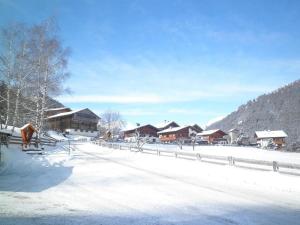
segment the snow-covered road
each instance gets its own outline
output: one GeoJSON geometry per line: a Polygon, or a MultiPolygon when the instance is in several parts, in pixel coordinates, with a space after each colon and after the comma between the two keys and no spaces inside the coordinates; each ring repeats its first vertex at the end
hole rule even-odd
{"type": "Polygon", "coordinates": [[[161,224],[295,224],[300,224],[300,177],[287,175],[271,172],[248,170],[204,163],[196,161],[180,159],[102,148],[92,144],[77,144],[75,151],[69,156],[67,151],[60,149],[49,149],[48,154],[34,157],[34,160],[20,152],[12,150],[6,150],[5,156],[8,162],[13,158],[13,162],[9,163],[0,173],[0,225],[23,224],[29,225],[42,224],[132,224],[140,225],[161,224]]]}

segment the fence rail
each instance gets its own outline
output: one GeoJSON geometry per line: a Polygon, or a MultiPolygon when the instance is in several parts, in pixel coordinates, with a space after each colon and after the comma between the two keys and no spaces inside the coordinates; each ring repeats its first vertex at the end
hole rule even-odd
{"type": "MultiPolygon", "coordinates": [[[[57,141],[56,140],[42,137],[43,138],[35,139],[37,138],[32,138],[31,142],[29,143],[32,144],[38,144],[50,146],[56,146],[57,141]]],[[[18,144],[22,145],[23,143],[23,141],[21,137],[17,136],[11,136],[9,139],[9,144],[18,144]]]]}
{"type": "Polygon", "coordinates": [[[192,159],[203,161],[210,161],[217,162],[230,165],[231,166],[241,166],[246,164],[258,166],[271,167],[274,172],[278,172],[280,168],[285,169],[291,169],[300,171],[300,164],[288,163],[281,162],[275,161],[271,161],[252,159],[248,159],[230,156],[223,156],[203,154],[198,152],[189,152],[169,150],[158,149],[146,148],[142,148],[144,147],[139,148],[135,146],[125,145],[95,141],[93,143],[100,146],[105,147],[122,150],[131,150],[129,151],[138,150],[141,152],[148,152],[159,155],[165,155],[179,157],[188,157],[192,159]]]}

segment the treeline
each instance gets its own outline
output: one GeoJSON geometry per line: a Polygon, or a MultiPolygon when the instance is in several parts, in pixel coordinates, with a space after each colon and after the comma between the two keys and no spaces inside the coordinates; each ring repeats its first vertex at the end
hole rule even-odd
{"type": "Polygon", "coordinates": [[[54,101],[48,96],[56,96],[66,91],[63,86],[63,82],[70,75],[67,71],[67,63],[70,52],[69,48],[64,47],[58,37],[58,26],[54,19],[48,19],[40,23],[31,26],[21,23],[9,25],[1,30],[0,43],[0,102],[1,124],[6,128],[10,125],[14,127],[30,122],[37,128],[38,132],[42,131],[45,126],[45,110],[53,104],[54,108],[58,103],[54,101]]]}
{"type": "Polygon", "coordinates": [[[287,142],[289,146],[295,143],[300,143],[300,80],[297,81],[278,89],[268,94],[263,95],[254,100],[250,101],[246,104],[239,107],[238,110],[232,113],[222,120],[211,125],[206,129],[214,129],[218,128],[227,131],[233,128],[238,128],[243,133],[254,139],[254,132],[264,130],[284,130],[288,135],[287,142]]]}

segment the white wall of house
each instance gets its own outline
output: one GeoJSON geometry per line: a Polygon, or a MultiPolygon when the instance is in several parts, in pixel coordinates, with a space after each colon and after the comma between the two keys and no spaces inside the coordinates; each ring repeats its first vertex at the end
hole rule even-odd
{"type": "Polygon", "coordinates": [[[66,129],[66,133],[67,132],[72,135],[76,135],[88,137],[96,137],[98,135],[98,131],[87,131],[89,132],[77,130],[75,132],[75,129],[66,129]]]}

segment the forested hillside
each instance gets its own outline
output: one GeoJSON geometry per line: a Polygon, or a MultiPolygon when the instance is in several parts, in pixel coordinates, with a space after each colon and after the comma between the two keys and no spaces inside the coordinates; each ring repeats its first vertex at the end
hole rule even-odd
{"type": "Polygon", "coordinates": [[[253,138],[255,131],[264,130],[284,130],[289,136],[287,140],[289,144],[290,144],[296,141],[300,141],[300,79],[294,82],[271,93],[260,96],[257,99],[250,101],[246,104],[239,107],[238,110],[233,112],[222,120],[211,125],[206,129],[212,129],[219,128],[225,131],[227,131],[233,128],[239,128],[244,133],[253,138]]]}

